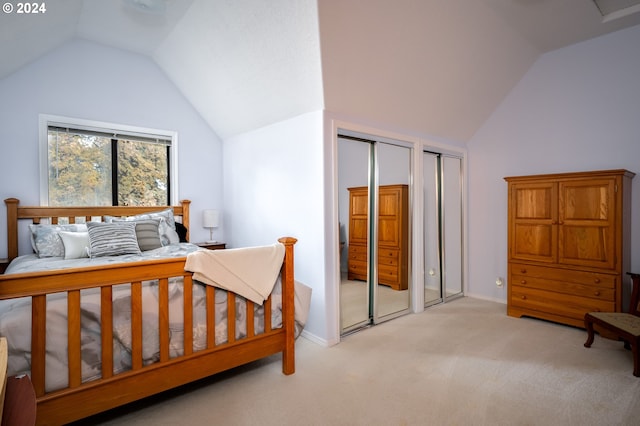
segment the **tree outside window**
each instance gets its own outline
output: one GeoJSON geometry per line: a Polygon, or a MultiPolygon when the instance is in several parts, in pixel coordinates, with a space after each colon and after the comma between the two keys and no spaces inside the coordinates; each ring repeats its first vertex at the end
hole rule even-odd
{"type": "Polygon", "coordinates": [[[111,133],[48,126],[48,172],[49,206],[97,205],[161,206],[170,204],[170,140],[150,137],[130,136],[111,133]]]}

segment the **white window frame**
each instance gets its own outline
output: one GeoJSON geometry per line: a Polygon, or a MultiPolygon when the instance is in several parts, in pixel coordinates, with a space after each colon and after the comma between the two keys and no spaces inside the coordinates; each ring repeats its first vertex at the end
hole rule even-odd
{"type": "Polygon", "coordinates": [[[178,133],[175,131],[155,129],[98,121],[45,114],[39,114],[39,138],[40,204],[45,206],[49,205],[49,194],[48,169],[48,130],[49,126],[67,127],[111,133],[132,134],[136,134],[147,137],[159,136],[171,139],[171,144],[170,153],[171,157],[169,174],[170,180],[171,205],[178,205],[180,198],[178,192],[178,133]]]}

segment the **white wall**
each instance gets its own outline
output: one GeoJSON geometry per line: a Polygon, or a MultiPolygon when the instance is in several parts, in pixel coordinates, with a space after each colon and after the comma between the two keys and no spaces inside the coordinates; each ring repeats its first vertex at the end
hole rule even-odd
{"type": "MultiPolygon", "coordinates": [[[[640,173],[640,37],[640,26],[637,26],[542,55],[468,144],[469,166],[470,295],[506,301],[506,287],[496,288],[495,281],[497,276],[507,277],[507,184],[502,180],[505,176],[606,169],[625,169],[640,173]]],[[[632,207],[631,264],[633,270],[640,271],[640,176],[633,181],[632,207]]]]}
{"type": "Polygon", "coordinates": [[[225,140],[224,145],[224,206],[223,223],[225,227],[226,240],[230,247],[250,246],[272,244],[281,236],[291,236],[298,239],[295,249],[295,278],[313,289],[310,314],[304,333],[323,341],[327,338],[325,292],[324,249],[323,120],[322,111],[306,114],[225,140]]]}
{"type": "MultiPolygon", "coordinates": [[[[0,81],[0,145],[2,152],[0,159],[0,199],[17,196],[23,205],[34,205],[39,203],[38,136],[38,114],[47,114],[174,131],[178,132],[179,197],[192,200],[192,217],[191,221],[192,241],[208,240],[209,232],[201,227],[201,209],[222,207],[222,146],[218,138],[155,63],[143,56],[85,41],[76,40],[66,44],[0,81]]],[[[4,225],[0,229],[0,257],[6,257],[6,231],[4,225]]],[[[0,209],[0,223],[6,223],[6,213],[3,205],[0,209]]]]}

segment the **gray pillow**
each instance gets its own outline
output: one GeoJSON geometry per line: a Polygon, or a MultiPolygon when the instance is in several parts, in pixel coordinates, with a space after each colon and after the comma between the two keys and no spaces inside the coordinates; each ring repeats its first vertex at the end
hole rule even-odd
{"type": "MultiPolygon", "coordinates": [[[[135,224],[135,229],[138,245],[141,251],[146,251],[162,247],[162,242],[160,236],[159,227],[163,219],[159,218],[154,219],[138,220],[133,221],[135,224]]],[[[113,219],[113,223],[131,223],[131,221],[113,219]]]]}
{"type": "Polygon", "coordinates": [[[87,226],[90,244],[89,249],[89,254],[91,258],[129,254],[141,254],[140,248],[138,244],[135,230],[136,226],[135,222],[104,223],[100,222],[88,222],[87,226]]]}
{"type": "Polygon", "coordinates": [[[117,220],[136,221],[161,218],[161,221],[159,227],[159,232],[161,240],[163,246],[174,244],[179,242],[179,237],[175,229],[175,220],[172,208],[167,208],[163,210],[140,214],[133,216],[123,217],[119,218],[112,216],[104,215],[104,221],[110,223],[117,220]]]}

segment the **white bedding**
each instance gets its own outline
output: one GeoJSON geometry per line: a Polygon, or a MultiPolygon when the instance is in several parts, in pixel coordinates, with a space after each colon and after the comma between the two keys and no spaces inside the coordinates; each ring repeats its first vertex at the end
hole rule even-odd
{"type": "MultiPolygon", "coordinates": [[[[31,302],[29,298],[0,301],[0,336],[6,337],[10,344],[8,370],[10,375],[29,373],[30,367],[31,302]]],[[[56,294],[47,297],[46,376],[46,391],[64,388],[67,384],[67,343],[66,298],[64,294],[56,294]]],[[[22,256],[14,260],[7,269],[6,274],[42,270],[49,270],[171,257],[180,257],[201,249],[193,244],[179,243],[144,252],[142,256],[135,255],[67,260],[60,258],[39,258],[35,255],[22,256]]],[[[82,354],[83,382],[101,377],[100,327],[100,298],[99,289],[81,291],[82,354]]],[[[129,284],[113,286],[114,338],[114,374],[131,369],[131,331],[130,324],[131,310],[129,284]]],[[[143,358],[146,365],[159,359],[158,314],[158,292],[157,281],[143,282],[143,358]]],[[[183,304],[181,278],[170,279],[169,292],[170,356],[174,357],[183,354],[183,304]]],[[[206,286],[196,282],[193,288],[194,323],[193,328],[194,352],[206,348],[206,286]]],[[[218,345],[227,341],[227,293],[223,290],[215,288],[216,320],[215,340],[218,345]]],[[[296,300],[296,336],[300,333],[306,320],[311,289],[296,282],[302,296],[302,303],[298,294],[296,300]]],[[[236,297],[236,340],[246,336],[246,302],[242,297],[236,297]]],[[[281,327],[282,323],[280,278],[278,277],[272,296],[272,323],[275,329],[281,327]]],[[[255,305],[254,329],[260,334],[264,329],[263,306],[255,305]]]]}

